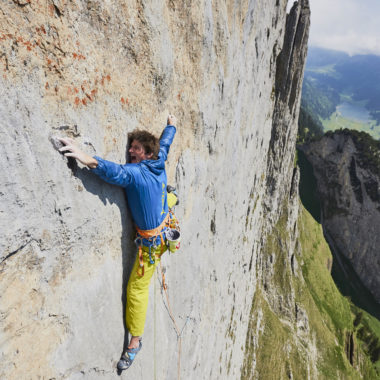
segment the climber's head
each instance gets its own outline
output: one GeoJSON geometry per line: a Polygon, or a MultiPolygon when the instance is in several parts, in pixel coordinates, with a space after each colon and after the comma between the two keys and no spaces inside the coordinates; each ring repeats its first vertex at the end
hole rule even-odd
{"type": "Polygon", "coordinates": [[[130,163],[138,163],[144,160],[154,160],[158,158],[159,148],[160,148],[159,141],[155,136],[150,133],[146,131],[136,129],[128,134],[129,144],[130,163]]]}

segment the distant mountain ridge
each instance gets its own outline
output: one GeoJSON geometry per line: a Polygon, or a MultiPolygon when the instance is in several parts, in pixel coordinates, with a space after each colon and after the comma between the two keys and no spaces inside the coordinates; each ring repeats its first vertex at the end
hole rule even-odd
{"type": "Polygon", "coordinates": [[[306,67],[317,66],[322,66],[328,64],[335,64],[347,60],[350,56],[346,53],[338,51],[327,49],[317,47],[309,46],[306,67]]]}

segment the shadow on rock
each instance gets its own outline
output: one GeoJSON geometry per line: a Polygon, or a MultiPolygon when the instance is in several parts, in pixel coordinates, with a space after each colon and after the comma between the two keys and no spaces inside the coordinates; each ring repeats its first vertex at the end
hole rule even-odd
{"type": "Polygon", "coordinates": [[[95,195],[97,195],[104,205],[111,204],[115,204],[119,207],[122,227],[121,245],[122,259],[122,268],[119,268],[123,271],[122,280],[121,300],[123,308],[124,340],[122,353],[125,351],[129,343],[129,333],[126,324],[126,290],[128,281],[136,255],[136,248],[134,242],[134,236],[135,232],[133,226],[132,220],[129,216],[129,212],[124,191],[121,187],[111,185],[105,182],[92,173],[90,169],[84,168],[80,168],[77,164],[75,159],[69,157],[68,162],[68,166],[71,170],[74,176],[80,180],[87,191],[95,195]]]}

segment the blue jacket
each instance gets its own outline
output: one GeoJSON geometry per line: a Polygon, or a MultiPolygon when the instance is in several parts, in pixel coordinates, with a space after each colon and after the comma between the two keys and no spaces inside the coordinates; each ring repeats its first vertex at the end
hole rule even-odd
{"type": "Polygon", "coordinates": [[[97,156],[94,156],[98,162],[98,166],[91,170],[106,182],[124,187],[126,194],[129,207],[135,224],[142,230],[150,230],[156,228],[162,223],[168,212],[167,195],[167,178],[165,168],[165,164],[176,130],[175,126],[169,125],[165,127],[160,140],[160,149],[157,160],[144,160],[138,163],[118,164],[105,160],[97,156]]]}

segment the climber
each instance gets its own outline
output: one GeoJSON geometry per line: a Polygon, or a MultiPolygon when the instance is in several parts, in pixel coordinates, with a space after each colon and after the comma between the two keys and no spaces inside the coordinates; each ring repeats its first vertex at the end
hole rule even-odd
{"type": "MultiPolygon", "coordinates": [[[[161,255],[167,249],[164,244],[166,227],[170,216],[168,205],[167,182],[165,164],[176,130],[176,118],[170,114],[167,119],[167,124],[159,140],[148,131],[136,130],[128,134],[130,146],[129,151],[130,163],[121,165],[105,160],[97,156],[91,157],[80,150],[71,138],[61,138],[60,140],[64,145],[59,151],[66,152],[65,156],[74,158],[90,168],[94,173],[107,182],[124,187],[129,207],[138,232],[139,252],[136,258],[127,287],[126,324],[131,335],[131,339],[127,349],[117,364],[118,370],[124,370],[130,367],[137,353],[141,350],[143,334],[148,303],[149,283],[161,255]]],[[[174,204],[176,200],[174,196],[174,204]]]]}

